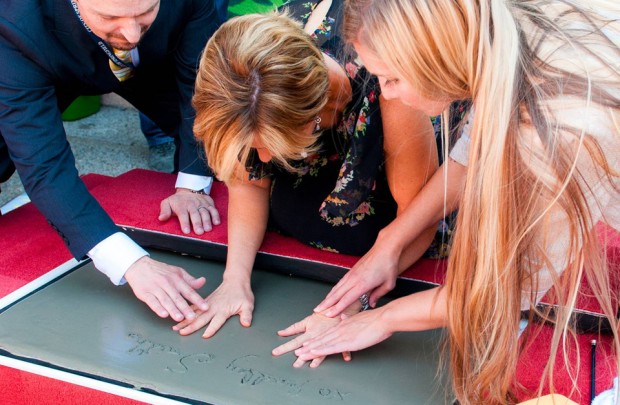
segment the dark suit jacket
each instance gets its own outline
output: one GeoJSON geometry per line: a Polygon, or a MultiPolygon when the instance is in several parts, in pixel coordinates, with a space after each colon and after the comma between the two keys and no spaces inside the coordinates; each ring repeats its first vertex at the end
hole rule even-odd
{"type": "MultiPolygon", "coordinates": [[[[207,166],[198,156],[200,150],[195,141],[192,130],[194,112],[190,106],[199,55],[218,23],[212,0],[162,0],[157,18],[144,36],[139,46],[140,64],[131,79],[120,84],[109,68],[108,58],[88,34],[74,12],[69,0],[0,0],[0,179],[6,175],[14,164],[31,199],[63,238],[74,256],[80,259],[98,243],[118,230],[109,217],[87,190],[78,176],[73,155],[68,144],[61,119],[61,113],[77,96],[117,92],[152,119],[165,131],[178,131],[180,138],[179,170],[191,174],[209,174],[207,166]]],[[[134,190],[138,193],[149,190],[134,190]]]]}

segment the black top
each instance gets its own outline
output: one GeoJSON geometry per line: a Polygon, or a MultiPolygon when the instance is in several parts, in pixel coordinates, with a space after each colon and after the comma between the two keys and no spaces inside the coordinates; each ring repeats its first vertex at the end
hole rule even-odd
{"type": "MultiPolygon", "coordinates": [[[[322,51],[336,60],[343,68],[349,78],[352,90],[352,100],[345,108],[337,125],[323,131],[319,138],[320,148],[318,152],[300,161],[291,162],[302,174],[292,174],[270,164],[261,163],[254,153],[249,165],[249,179],[255,179],[267,176],[272,177],[270,225],[275,228],[313,246],[327,250],[359,255],[363,254],[373,245],[379,231],[395,218],[396,204],[389,190],[383,164],[383,128],[379,103],[380,88],[377,79],[356,63],[352,50],[346,48],[339,32],[342,19],[342,4],[340,0],[334,0],[322,24],[313,34],[322,51]]],[[[285,5],[291,16],[305,23],[318,2],[294,1],[285,5]]]]}

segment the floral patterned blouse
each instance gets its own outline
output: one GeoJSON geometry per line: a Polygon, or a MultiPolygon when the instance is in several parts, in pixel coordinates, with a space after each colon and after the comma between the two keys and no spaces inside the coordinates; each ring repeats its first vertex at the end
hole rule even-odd
{"type": "MultiPolygon", "coordinates": [[[[342,0],[334,0],[323,22],[312,35],[324,53],[335,59],[343,68],[349,78],[353,95],[352,100],[343,112],[338,124],[334,127],[323,131],[319,138],[320,150],[301,161],[290,162],[293,166],[299,169],[299,173],[289,173],[269,163],[260,162],[255,153],[247,164],[250,180],[268,176],[272,178],[270,226],[318,248],[344,253],[362,255],[371,248],[380,230],[391,222],[396,216],[396,204],[389,190],[384,168],[383,131],[379,101],[380,87],[377,79],[356,62],[356,56],[351,48],[347,48],[340,34],[340,26],[342,19],[342,0]]],[[[313,9],[320,2],[296,0],[285,5],[290,15],[305,24],[313,9]]],[[[448,249],[437,245],[430,256],[439,257],[445,255],[448,249]]],[[[443,239],[450,225],[443,223],[438,225],[443,239]]]]}

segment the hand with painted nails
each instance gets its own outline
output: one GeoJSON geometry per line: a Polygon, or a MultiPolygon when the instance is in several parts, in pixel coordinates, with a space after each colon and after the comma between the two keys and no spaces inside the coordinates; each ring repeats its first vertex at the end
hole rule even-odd
{"type": "Polygon", "coordinates": [[[188,234],[193,230],[198,235],[211,231],[214,225],[218,225],[221,223],[219,213],[212,198],[208,194],[195,193],[188,189],[178,188],[176,193],[163,200],[160,205],[160,213],[158,219],[161,221],[166,221],[174,215],[178,218],[181,229],[184,234],[188,234]]]}

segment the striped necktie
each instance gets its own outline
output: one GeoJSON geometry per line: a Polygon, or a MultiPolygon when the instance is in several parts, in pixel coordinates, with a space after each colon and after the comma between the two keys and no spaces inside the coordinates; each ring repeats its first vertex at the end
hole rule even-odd
{"type": "Polygon", "coordinates": [[[121,50],[113,48],[113,51],[117,58],[128,66],[120,66],[116,64],[110,59],[109,62],[110,68],[119,81],[122,82],[132,77],[134,72],[133,72],[131,52],[130,50],[121,50]]]}

